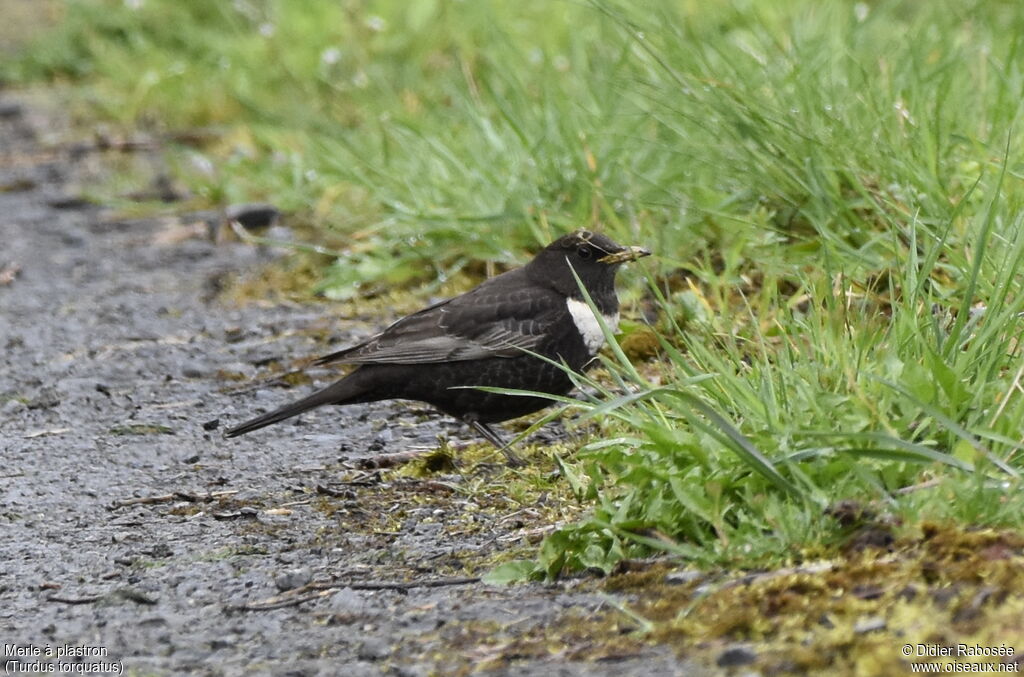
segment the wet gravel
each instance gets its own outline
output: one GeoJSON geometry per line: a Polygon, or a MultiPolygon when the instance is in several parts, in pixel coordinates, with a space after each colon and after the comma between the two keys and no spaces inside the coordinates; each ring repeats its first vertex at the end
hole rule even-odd
{"type": "Polygon", "coordinates": [[[217,283],[229,272],[251,269],[274,254],[249,245],[202,237],[166,238],[167,228],[189,222],[187,217],[124,220],[75,196],[83,164],[104,162],[102,154],[64,151],[39,141],[53,119],[14,94],[0,92],[0,524],[0,629],[6,652],[24,667],[58,660],[45,651],[94,654],[62,659],[94,664],[92,674],[179,675],[422,675],[477,671],[508,675],[656,675],[702,674],[675,660],[669,648],[638,645],[634,654],[612,661],[571,660],[555,645],[544,658],[505,656],[477,638],[482,628],[504,640],[558,622],[568,610],[589,613],[605,604],[604,598],[575,591],[571,583],[501,587],[476,584],[430,588],[309,590],[303,603],[267,610],[241,610],[324,580],[379,581],[460,576],[458,553],[494,546],[492,535],[451,537],[438,531],[444,510],[404,521],[396,532],[342,531],[339,516],[374,510],[360,491],[317,493],[315,487],[329,486],[353,458],[432,444],[440,431],[458,439],[461,427],[402,404],[378,403],[317,412],[234,441],[220,438],[222,427],[296,395],[276,387],[243,389],[234,377],[258,378],[267,363],[314,355],[324,349],[310,330],[329,331],[339,343],[364,335],[374,327],[338,321],[326,305],[229,306],[216,299],[217,283]]]}

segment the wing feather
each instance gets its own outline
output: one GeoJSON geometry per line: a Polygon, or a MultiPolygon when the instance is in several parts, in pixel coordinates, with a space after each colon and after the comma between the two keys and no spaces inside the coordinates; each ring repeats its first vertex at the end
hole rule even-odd
{"type": "Polygon", "coordinates": [[[555,292],[519,284],[519,269],[491,279],[468,293],[434,305],[401,319],[365,342],[321,358],[316,364],[334,363],[365,364],[381,363],[408,364],[472,360],[494,357],[512,358],[539,347],[544,340],[547,332],[565,309],[564,300],[555,292]]]}

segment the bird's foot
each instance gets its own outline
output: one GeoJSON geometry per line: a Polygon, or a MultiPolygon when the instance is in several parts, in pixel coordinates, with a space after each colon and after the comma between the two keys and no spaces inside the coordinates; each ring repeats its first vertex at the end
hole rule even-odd
{"type": "Polygon", "coordinates": [[[527,463],[510,450],[510,443],[505,441],[492,429],[483,423],[474,419],[463,419],[467,424],[489,441],[506,457],[508,467],[513,468],[524,467],[527,463]]]}
{"type": "Polygon", "coordinates": [[[506,458],[507,465],[511,468],[519,468],[524,467],[528,464],[526,461],[515,454],[509,449],[507,447],[499,449],[506,458]]]}

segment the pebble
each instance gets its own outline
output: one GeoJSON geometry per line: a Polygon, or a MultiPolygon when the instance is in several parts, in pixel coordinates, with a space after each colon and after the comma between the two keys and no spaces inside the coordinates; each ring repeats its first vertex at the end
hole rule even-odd
{"type": "Polygon", "coordinates": [[[343,588],[332,595],[329,604],[330,609],[333,613],[354,616],[366,613],[368,604],[365,598],[357,592],[349,588],[343,588]]]}
{"type": "Polygon", "coordinates": [[[24,108],[22,104],[11,101],[0,102],[0,118],[7,119],[14,119],[22,117],[24,114],[24,108]]]}
{"type": "Polygon", "coordinates": [[[312,578],[312,574],[309,568],[303,567],[286,571],[278,575],[274,580],[275,584],[279,591],[283,592],[301,587],[311,582],[312,578]]]}
{"type": "Polygon", "coordinates": [[[280,216],[280,210],[275,205],[260,203],[250,203],[248,204],[236,204],[228,206],[225,210],[225,220],[230,221],[237,221],[244,227],[248,229],[258,229],[274,225],[280,216]]]}
{"type": "Polygon", "coordinates": [[[666,584],[681,585],[703,580],[706,576],[703,572],[692,570],[682,570],[670,572],[664,578],[666,584]]]}
{"type": "Polygon", "coordinates": [[[855,634],[865,634],[871,632],[885,629],[887,625],[886,621],[880,617],[874,616],[861,619],[855,624],[854,629],[855,634]]]}
{"type": "Polygon", "coordinates": [[[376,638],[368,638],[358,647],[357,656],[360,660],[374,661],[382,660],[390,654],[390,648],[384,640],[376,638]]]}
{"type": "Polygon", "coordinates": [[[61,398],[55,387],[50,386],[44,386],[37,391],[30,399],[27,403],[28,409],[48,409],[58,406],[61,402],[61,398]]]}
{"type": "Polygon", "coordinates": [[[152,545],[150,548],[141,550],[142,554],[146,555],[154,559],[163,559],[172,557],[174,553],[173,549],[168,544],[159,542],[152,545]]]}
{"type": "Polygon", "coordinates": [[[748,647],[744,646],[733,646],[723,651],[717,658],[716,663],[719,667],[733,667],[750,664],[757,660],[757,653],[748,647]]]}
{"type": "Polygon", "coordinates": [[[182,376],[186,378],[202,378],[204,371],[198,364],[187,364],[182,366],[181,371],[182,376]]]}

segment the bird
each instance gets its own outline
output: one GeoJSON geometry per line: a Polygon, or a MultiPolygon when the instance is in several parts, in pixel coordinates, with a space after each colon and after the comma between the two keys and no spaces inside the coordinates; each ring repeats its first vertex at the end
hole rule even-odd
{"type": "Polygon", "coordinates": [[[574,386],[567,369],[579,373],[591,366],[604,342],[604,331],[580,288],[585,288],[606,326],[615,331],[619,317],[619,304],[615,289],[615,275],[622,264],[651,254],[642,246],[622,246],[603,234],[580,228],[551,242],[525,265],[490,278],[468,292],[434,304],[398,320],[366,341],[316,359],[314,365],[351,364],[356,368],[332,384],[305,397],[228,429],[224,434],[231,439],[324,405],[344,405],[394,399],[421,401],[465,423],[503,452],[511,466],[523,464],[490,425],[535,412],[553,404],[541,394],[567,395],[574,386]],[[478,389],[484,387],[533,391],[541,395],[523,396],[478,389]]]}

